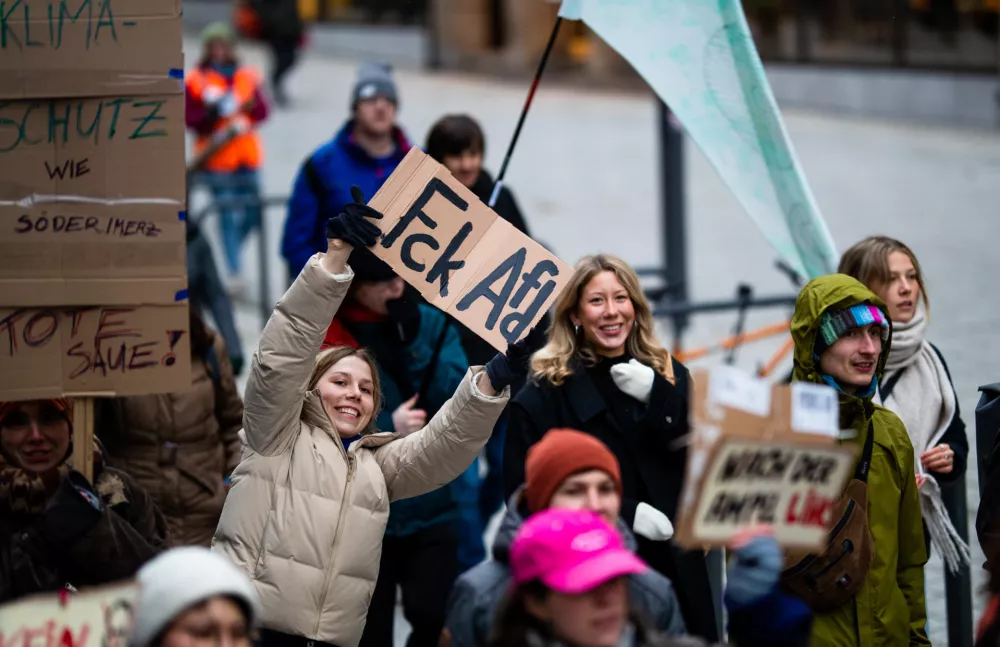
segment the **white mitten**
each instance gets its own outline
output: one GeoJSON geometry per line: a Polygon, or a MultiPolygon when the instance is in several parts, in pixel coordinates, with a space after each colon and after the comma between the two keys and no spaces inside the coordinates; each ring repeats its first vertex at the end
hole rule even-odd
{"type": "Polygon", "coordinates": [[[225,92],[216,87],[212,86],[205,89],[202,94],[202,98],[205,103],[211,105],[218,103],[225,95],[225,92]]]}
{"type": "Polygon", "coordinates": [[[238,111],[239,107],[238,101],[233,93],[227,92],[219,101],[219,114],[223,117],[229,117],[238,111]]]}
{"type": "Polygon", "coordinates": [[[612,379],[618,388],[623,392],[641,402],[648,404],[653,386],[655,374],[654,369],[632,358],[629,362],[617,364],[611,367],[610,371],[612,379]]]}
{"type": "Polygon", "coordinates": [[[646,503],[640,502],[636,508],[633,531],[637,534],[654,541],[663,541],[668,540],[674,535],[674,528],[668,517],[663,513],[646,503]]]}

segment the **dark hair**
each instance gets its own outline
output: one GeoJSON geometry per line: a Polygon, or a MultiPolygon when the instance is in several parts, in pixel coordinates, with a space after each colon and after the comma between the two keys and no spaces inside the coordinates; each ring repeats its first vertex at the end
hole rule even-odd
{"type": "Polygon", "coordinates": [[[485,142],[482,130],[478,123],[467,115],[446,115],[437,121],[432,127],[428,135],[426,143],[426,153],[437,161],[442,163],[445,156],[456,156],[470,150],[481,153],[485,153],[485,142]]]}
{"type": "MultiPolygon", "coordinates": [[[[491,631],[486,643],[487,647],[523,647],[532,643],[527,638],[530,633],[534,633],[545,644],[558,642],[549,625],[533,616],[527,609],[524,601],[528,597],[543,600],[549,595],[550,590],[539,580],[533,580],[518,586],[501,599],[493,619],[491,631]]],[[[651,630],[652,624],[629,605],[629,620],[643,639],[640,644],[658,644],[662,642],[651,630]]]]}
{"type": "Polygon", "coordinates": [[[189,311],[189,329],[191,353],[192,358],[199,358],[204,357],[209,348],[213,345],[213,338],[214,336],[196,308],[190,306],[189,311]]]}

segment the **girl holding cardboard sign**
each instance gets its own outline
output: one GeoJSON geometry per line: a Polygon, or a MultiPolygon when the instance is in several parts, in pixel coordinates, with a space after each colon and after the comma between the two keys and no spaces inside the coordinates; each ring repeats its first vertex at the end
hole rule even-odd
{"type": "Polygon", "coordinates": [[[314,645],[358,646],[378,574],[382,543],[391,501],[423,494],[449,482],[465,470],[477,456],[507,402],[510,381],[527,368],[523,343],[466,372],[453,396],[424,427],[404,437],[393,433],[379,433],[374,424],[382,401],[377,366],[367,350],[340,346],[320,352],[324,336],[346,295],[354,275],[347,262],[353,247],[372,246],[381,232],[365,218],[381,219],[382,214],[364,205],[363,197],[355,186],[353,203],[327,224],[328,252],[313,256],[275,308],[254,354],[245,399],[243,460],[235,471],[212,548],[225,554],[250,577],[262,602],[262,645],[314,645]]]}
{"type": "Polygon", "coordinates": [[[639,538],[639,555],[653,567],[673,581],[689,633],[711,640],[719,639],[704,553],[679,551],[669,540],[674,532],[669,518],[676,513],[685,468],[686,448],[675,446],[675,441],[688,433],[688,372],[655,338],[651,310],[634,271],[624,261],[610,255],[584,257],[557,301],[546,346],[532,357],[532,379],[512,401],[504,453],[504,485],[509,497],[523,481],[526,452],[551,428],[573,428],[593,435],[610,448],[620,463],[623,484],[621,516],[639,538]]]}

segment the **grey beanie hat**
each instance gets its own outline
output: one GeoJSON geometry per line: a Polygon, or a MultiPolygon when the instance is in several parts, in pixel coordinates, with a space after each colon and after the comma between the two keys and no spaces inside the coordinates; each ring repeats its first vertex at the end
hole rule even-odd
{"type": "Polygon", "coordinates": [[[387,63],[369,62],[363,64],[358,68],[357,79],[352,94],[351,105],[352,109],[359,101],[379,97],[383,97],[398,105],[398,97],[397,88],[392,76],[391,66],[387,63]]]}

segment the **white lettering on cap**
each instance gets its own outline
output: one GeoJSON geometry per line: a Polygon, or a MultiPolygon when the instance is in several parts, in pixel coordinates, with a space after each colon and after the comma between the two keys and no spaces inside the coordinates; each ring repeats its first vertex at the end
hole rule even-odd
{"type": "Polygon", "coordinates": [[[377,88],[375,84],[370,83],[365,85],[360,89],[358,94],[360,99],[368,99],[374,97],[377,92],[377,88]]]}
{"type": "Polygon", "coordinates": [[[571,543],[571,549],[580,552],[595,552],[604,548],[609,544],[606,531],[595,529],[576,536],[571,543]]]}

